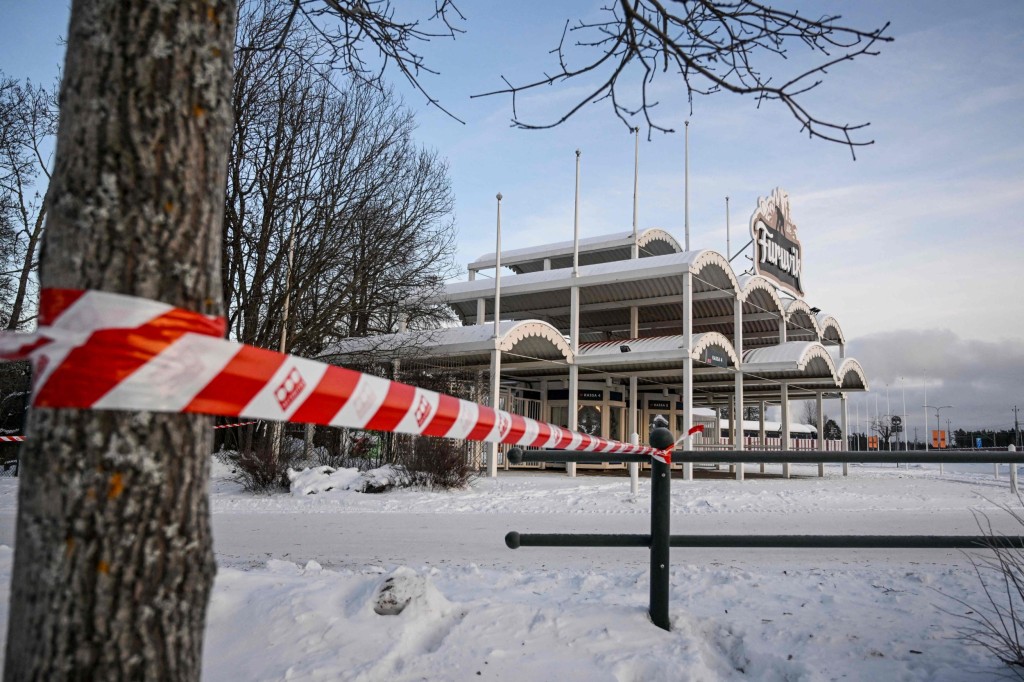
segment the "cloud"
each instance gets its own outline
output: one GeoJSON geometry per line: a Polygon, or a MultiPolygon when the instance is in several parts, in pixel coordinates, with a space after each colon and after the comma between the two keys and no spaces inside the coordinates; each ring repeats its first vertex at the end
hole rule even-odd
{"type": "MultiPolygon", "coordinates": [[[[927,404],[936,406],[949,405],[953,407],[942,412],[942,422],[948,417],[954,428],[1013,428],[1013,405],[1024,407],[1024,340],[1017,338],[997,340],[967,340],[946,329],[913,329],[876,333],[851,341],[848,354],[858,359],[865,369],[873,395],[855,398],[873,410],[875,401],[879,401],[881,413],[901,414],[903,409],[903,395],[906,394],[906,412],[912,422],[922,427],[924,418],[925,386],[927,382],[927,404]]],[[[934,411],[928,411],[930,415],[929,428],[934,428],[934,411]]]]}

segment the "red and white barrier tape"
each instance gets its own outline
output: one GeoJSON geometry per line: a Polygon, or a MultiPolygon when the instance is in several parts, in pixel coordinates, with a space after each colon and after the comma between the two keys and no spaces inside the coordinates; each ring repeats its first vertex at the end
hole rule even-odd
{"type": "Polygon", "coordinates": [[[25,436],[0,436],[0,442],[21,442],[25,440],[25,436]]]}
{"type": "Polygon", "coordinates": [[[257,423],[257,421],[245,421],[247,422],[234,423],[230,424],[216,425],[212,428],[217,429],[224,429],[245,426],[257,423]]]}
{"type": "Polygon", "coordinates": [[[347,369],[223,340],[225,321],[149,300],[106,292],[48,289],[42,291],[38,330],[31,334],[0,334],[0,358],[12,360],[31,359],[34,365],[33,405],[43,407],[65,407],[87,409],[201,413],[231,417],[307,423],[566,450],[649,454],[670,462],[670,453],[591,436],[449,396],[347,369]]]}
{"type": "Polygon", "coordinates": [[[672,447],[662,451],[657,451],[652,454],[652,458],[656,459],[670,465],[672,451],[685,442],[691,439],[696,433],[703,433],[704,429],[704,425],[699,424],[690,428],[688,432],[676,440],[672,447]]]}

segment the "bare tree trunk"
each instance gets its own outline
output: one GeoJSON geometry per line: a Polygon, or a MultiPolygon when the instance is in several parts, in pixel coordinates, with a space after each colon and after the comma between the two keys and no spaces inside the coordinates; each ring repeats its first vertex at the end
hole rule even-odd
{"type": "MultiPolygon", "coordinates": [[[[212,435],[207,417],[34,409],[23,451],[5,680],[199,679],[206,608],[214,571],[206,492],[212,435]]],[[[230,86],[235,7],[234,0],[181,0],[167,4],[140,0],[75,0],[72,7],[54,174],[50,185],[41,277],[43,288],[97,289],[132,294],[207,313],[220,313],[220,245],[226,158],[231,127],[230,86]]]]}
{"type": "Polygon", "coordinates": [[[11,318],[8,326],[8,330],[16,330],[22,323],[23,308],[28,288],[29,278],[32,272],[39,240],[42,233],[46,212],[45,196],[32,230],[29,235],[25,256],[19,278],[15,299],[12,307],[11,318]]]}

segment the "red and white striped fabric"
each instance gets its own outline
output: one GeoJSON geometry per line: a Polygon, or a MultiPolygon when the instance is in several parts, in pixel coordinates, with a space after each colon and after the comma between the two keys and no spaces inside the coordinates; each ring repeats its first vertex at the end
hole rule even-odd
{"type": "Polygon", "coordinates": [[[245,426],[257,423],[257,421],[247,421],[245,422],[236,423],[228,424],[216,425],[213,427],[215,430],[220,429],[224,429],[245,426]]]}
{"type": "Polygon", "coordinates": [[[25,436],[0,436],[0,442],[21,442],[25,440],[25,436]]]}
{"type": "Polygon", "coordinates": [[[677,439],[672,447],[665,450],[652,453],[652,458],[670,465],[672,464],[671,457],[672,451],[693,437],[696,433],[703,433],[705,425],[699,424],[690,428],[688,432],[677,439]]]}
{"type": "Polygon", "coordinates": [[[224,340],[225,321],[149,300],[105,292],[47,289],[42,292],[38,330],[31,334],[0,334],[0,359],[32,359],[35,371],[34,406],[88,409],[201,413],[232,417],[306,423],[558,449],[615,453],[658,454],[657,449],[598,438],[446,395],[342,368],[224,340]]]}

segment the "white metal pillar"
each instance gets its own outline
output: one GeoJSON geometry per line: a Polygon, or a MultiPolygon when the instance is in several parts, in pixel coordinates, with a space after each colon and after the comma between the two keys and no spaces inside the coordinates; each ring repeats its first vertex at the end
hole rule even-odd
{"type": "MultiPolygon", "coordinates": [[[[685,434],[693,427],[693,367],[692,348],[693,336],[693,275],[688,269],[683,275],[682,285],[683,295],[683,347],[687,350],[683,366],[683,395],[684,409],[683,430],[685,434]]],[[[693,462],[684,462],[683,467],[683,479],[688,481],[693,479],[693,462]]],[[[685,439],[683,445],[684,451],[692,451],[692,439],[685,439]]]]}
{"type": "MultiPolygon", "coordinates": [[[[762,452],[766,450],[766,428],[765,424],[766,416],[766,409],[767,405],[765,400],[759,400],[759,440],[762,452]]],[[[761,462],[759,468],[761,474],[765,473],[765,463],[761,462]]]]}
{"type": "Polygon", "coordinates": [[[476,304],[476,324],[480,325],[484,324],[486,320],[485,309],[485,298],[478,298],[476,304]]]}
{"type": "MultiPolygon", "coordinates": [[[[578,427],[577,417],[578,413],[578,367],[574,361],[569,369],[569,393],[568,418],[568,429],[575,431],[578,427]]],[[[570,292],[571,319],[570,324],[570,345],[574,360],[578,352],[579,346],[579,290],[578,286],[572,286],[570,292]]],[[[571,477],[576,477],[576,462],[568,462],[566,466],[566,473],[571,477]]]]}
{"type": "MultiPolygon", "coordinates": [[[[840,426],[843,436],[844,447],[841,449],[845,451],[849,450],[848,417],[848,403],[846,393],[840,393],[840,418],[841,422],[840,426]]],[[[843,477],[848,475],[849,465],[845,461],[842,466],[843,477]]]]}
{"type": "MultiPolygon", "coordinates": [[[[824,427],[823,393],[819,390],[816,394],[816,399],[818,415],[817,423],[818,435],[818,451],[823,453],[826,449],[824,427]]],[[[819,477],[824,477],[824,462],[818,462],[818,473],[819,477]]]]}
{"type": "MultiPolygon", "coordinates": [[[[735,377],[735,400],[734,404],[735,424],[735,450],[744,450],[744,391],[742,366],[743,344],[742,309],[742,302],[738,296],[734,302],[734,345],[739,361],[736,368],[735,377]]],[[[735,477],[737,481],[743,481],[745,472],[743,463],[737,463],[735,477]]]]}
{"type": "MultiPolygon", "coordinates": [[[[790,419],[789,408],[788,383],[784,381],[781,384],[781,424],[780,428],[781,446],[782,451],[786,452],[790,450],[790,442],[789,419],[790,419]]],[[[783,477],[787,479],[791,477],[791,463],[787,462],[783,462],[782,466],[783,472],[783,477]]]]}
{"type": "MultiPolygon", "coordinates": [[[[502,196],[500,192],[496,195],[497,203],[494,299],[493,340],[495,345],[491,353],[490,373],[491,377],[491,407],[495,410],[499,409],[500,397],[500,384],[501,352],[498,347],[500,330],[500,301],[501,261],[501,204],[502,196]]],[[[498,443],[494,442],[488,444],[488,457],[487,468],[489,477],[497,477],[498,443]]]]}
{"type": "MultiPolygon", "coordinates": [[[[634,445],[639,445],[639,432],[638,378],[630,375],[629,384],[629,413],[628,418],[629,442],[634,445]]],[[[631,461],[628,465],[631,492],[634,496],[638,493],[639,463],[631,461]]],[[[638,309],[635,305],[630,310],[630,338],[634,339],[639,337],[638,324],[638,309]]]]}
{"type": "MultiPolygon", "coordinates": [[[[496,410],[500,408],[500,381],[501,359],[501,352],[496,346],[491,352],[490,374],[491,380],[490,390],[491,396],[491,407],[496,410]]],[[[488,452],[487,469],[489,477],[497,477],[497,469],[499,444],[494,441],[488,444],[488,452]]]]}

